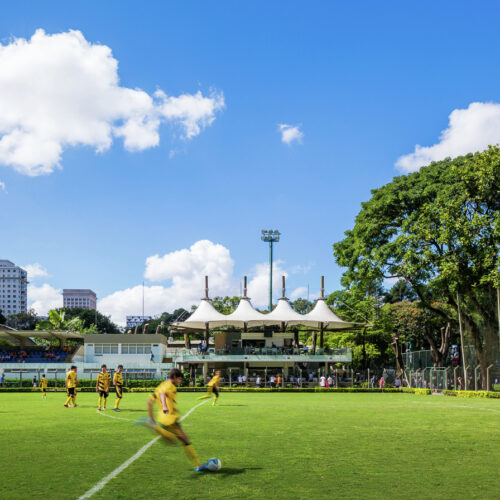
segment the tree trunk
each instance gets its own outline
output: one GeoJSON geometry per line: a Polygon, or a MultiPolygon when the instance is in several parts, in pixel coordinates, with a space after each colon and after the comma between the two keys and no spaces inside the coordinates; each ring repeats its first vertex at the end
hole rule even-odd
{"type": "Polygon", "coordinates": [[[404,363],[402,356],[401,345],[400,347],[399,338],[396,332],[393,335],[392,347],[394,351],[396,362],[396,377],[401,380],[405,380],[409,388],[410,385],[406,375],[404,363]]]}
{"type": "Polygon", "coordinates": [[[185,332],[184,335],[185,347],[186,349],[190,349],[191,347],[190,340],[190,336],[189,332],[185,332]]]}
{"type": "Polygon", "coordinates": [[[313,332],[312,333],[312,353],[314,354],[316,353],[317,337],[317,332],[315,331],[313,332]]]}
{"type": "Polygon", "coordinates": [[[320,343],[319,341],[320,348],[323,348],[324,346],[324,332],[323,323],[321,323],[320,334],[320,343]]]}
{"type": "Polygon", "coordinates": [[[433,367],[444,367],[449,347],[451,336],[451,324],[448,322],[446,327],[442,327],[440,331],[440,345],[438,346],[433,336],[428,332],[426,327],[423,328],[423,332],[424,336],[430,345],[431,355],[433,362],[433,367]]]}

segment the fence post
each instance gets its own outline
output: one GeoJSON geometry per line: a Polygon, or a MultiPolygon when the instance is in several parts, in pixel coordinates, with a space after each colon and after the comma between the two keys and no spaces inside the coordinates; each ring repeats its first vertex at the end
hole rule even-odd
{"type": "Polygon", "coordinates": [[[487,391],[490,391],[490,369],[495,365],[491,364],[487,367],[487,391]]]}

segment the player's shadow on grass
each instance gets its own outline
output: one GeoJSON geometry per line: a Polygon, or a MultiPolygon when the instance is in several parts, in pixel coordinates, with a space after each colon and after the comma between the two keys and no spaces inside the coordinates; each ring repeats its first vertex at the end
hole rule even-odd
{"type": "Polygon", "coordinates": [[[223,478],[241,474],[248,472],[246,471],[262,470],[262,467],[255,467],[233,468],[223,467],[222,469],[216,472],[207,472],[200,474],[196,474],[190,478],[195,479],[205,475],[215,475],[223,478]]]}
{"type": "Polygon", "coordinates": [[[237,407],[245,407],[249,405],[243,404],[219,404],[216,406],[234,407],[232,406],[237,407]]]}

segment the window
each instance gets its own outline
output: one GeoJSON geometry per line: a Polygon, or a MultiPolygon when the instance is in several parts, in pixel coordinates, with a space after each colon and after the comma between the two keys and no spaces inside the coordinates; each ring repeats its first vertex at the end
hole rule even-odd
{"type": "Polygon", "coordinates": [[[122,344],[122,351],[121,349],[122,354],[149,354],[151,350],[151,345],[149,344],[122,344]]]}
{"type": "Polygon", "coordinates": [[[110,354],[118,354],[118,345],[116,344],[95,344],[94,351],[95,355],[110,354]]]}

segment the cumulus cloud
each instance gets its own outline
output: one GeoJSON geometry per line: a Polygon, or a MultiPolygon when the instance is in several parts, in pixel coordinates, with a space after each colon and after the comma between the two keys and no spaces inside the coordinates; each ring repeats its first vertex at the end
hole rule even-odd
{"type": "Polygon", "coordinates": [[[48,277],[49,275],[47,271],[42,265],[38,263],[33,263],[35,264],[30,264],[25,266],[21,266],[27,271],[28,276],[28,280],[31,280],[36,279],[42,277],[48,277]]]}
{"type": "Polygon", "coordinates": [[[295,126],[287,124],[278,124],[278,130],[281,134],[281,141],[286,144],[290,146],[293,142],[302,143],[303,133],[300,129],[300,125],[295,126]]]}
{"type": "Polygon", "coordinates": [[[7,191],[6,186],[4,182],[0,181],[0,190],[7,194],[7,191]]]}
{"type": "MultiPolygon", "coordinates": [[[[248,284],[248,295],[251,299],[253,306],[260,307],[268,306],[269,302],[269,263],[260,263],[255,266],[250,276],[250,280],[248,284]]],[[[273,302],[275,302],[277,298],[281,297],[282,276],[288,277],[288,273],[282,268],[283,262],[279,260],[273,263],[273,302]]]]}
{"type": "Polygon", "coordinates": [[[38,315],[47,315],[49,310],[62,307],[63,303],[63,299],[61,294],[61,290],[55,288],[48,284],[44,284],[40,286],[36,286],[30,283],[28,286],[28,298],[30,305],[30,307],[34,309],[38,315]]]}
{"type": "Polygon", "coordinates": [[[294,300],[300,297],[304,298],[307,297],[307,293],[308,291],[307,287],[298,287],[291,292],[290,297],[291,300],[294,300]]]}
{"type": "MultiPolygon", "coordinates": [[[[204,276],[209,276],[210,296],[223,295],[234,295],[238,293],[238,285],[233,275],[234,262],[230,255],[230,251],[222,245],[206,240],[200,240],[188,248],[171,252],[161,256],[155,255],[147,258],[144,276],[150,282],[171,281],[168,286],[160,285],[144,286],[145,306],[145,315],[152,315],[182,307],[189,308],[190,305],[197,304],[204,295],[204,276]]],[[[126,315],[140,315],[142,311],[142,284],[123,290],[117,291],[99,301],[98,307],[100,311],[111,316],[112,320],[120,324],[124,324],[126,315]]]]}
{"type": "Polygon", "coordinates": [[[416,145],[413,153],[399,157],[396,163],[396,167],[405,172],[415,171],[433,161],[438,161],[448,157],[453,157],[484,150],[489,146],[500,142],[500,104],[475,102],[470,104],[467,109],[456,109],[450,114],[448,127],[442,132],[437,143],[431,146],[424,146],[416,145]]]}
{"type": "Polygon", "coordinates": [[[224,95],[215,91],[205,97],[201,92],[170,97],[160,89],[150,96],[146,91],[120,86],[117,62],[108,46],[88,42],[79,30],[49,35],[40,29],[29,39],[18,38],[0,47],[0,163],[11,166],[21,173],[33,176],[51,173],[60,166],[61,156],[66,147],[89,146],[100,152],[109,149],[116,137],[122,138],[125,148],[130,151],[138,151],[157,146],[160,140],[159,130],[161,123],[170,123],[181,128],[181,135],[186,139],[191,139],[214,121],[216,112],[224,108],[224,95]]]}

